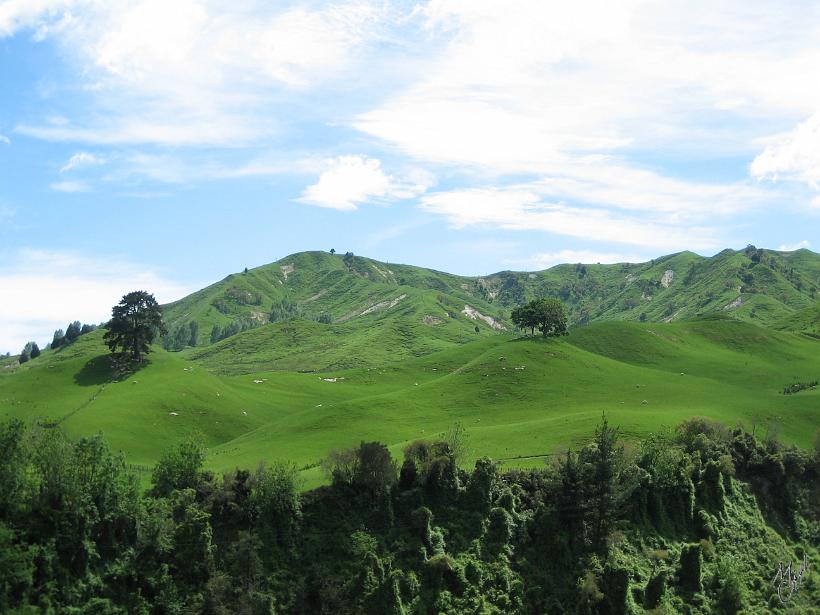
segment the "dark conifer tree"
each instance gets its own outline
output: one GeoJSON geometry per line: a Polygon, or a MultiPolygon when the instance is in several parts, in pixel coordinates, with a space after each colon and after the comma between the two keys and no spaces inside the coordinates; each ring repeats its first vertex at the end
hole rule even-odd
{"type": "Polygon", "coordinates": [[[112,308],[112,317],[107,326],[107,330],[104,339],[113,354],[120,350],[126,353],[135,361],[142,361],[143,355],[150,352],[150,345],[158,333],[164,333],[165,329],[160,308],[153,295],[143,291],[135,291],[125,295],[119,304],[112,308]]]}
{"type": "Polygon", "coordinates": [[[74,341],[81,333],[81,323],[78,321],[74,321],[67,327],[65,335],[66,339],[69,343],[74,341]]]}
{"type": "Polygon", "coordinates": [[[189,336],[187,344],[192,347],[196,347],[197,345],[199,333],[199,325],[197,321],[191,321],[189,324],[189,336]]]}

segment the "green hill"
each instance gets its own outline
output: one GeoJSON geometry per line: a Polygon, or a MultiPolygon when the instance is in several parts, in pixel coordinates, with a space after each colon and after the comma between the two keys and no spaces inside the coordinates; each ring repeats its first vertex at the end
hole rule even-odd
{"type": "Polygon", "coordinates": [[[363,440],[382,440],[398,453],[408,442],[440,433],[458,421],[468,429],[471,451],[466,463],[485,453],[510,465],[538,465],[549,454],[585,440],[604,411],[632,439],[697,414],[779,435],[787,441],[809,446],[820,421],[820,393],[811,390],[785,396],[781,389],[792,382],[812,380],[820,375],[818,340],[787,332],[777,332],[722,316],[678,323],[603,323],[575,329],[563,339],[516,339],[507,335],[478,335],[434,352],[422,347],[418,357],[403,347],[391,353],[394,319],[376,319],[369,338],[344,326],[300,321],[267,326],[244,333],[206,349],[177,353],[155,350],[149,365],[123,381],[111,382],[101,331],[85,335],[69,346],[43,355],[0,376],[0,418],[50,419],[74,436],[103,432],[115,449],[123,450],[132,464],[149,467],[167,447],[194,431],[202,433],[209,448],[209,466],[219,469],[253,465],[260,460],[288,459],[297,462],[310,486],[323,480],[316,464],[331,449],[352,446],[363,440]],[[300,373],[293,370],[345,363],[343,355],[355,347],[377,353],[357,366],[320,373],[300,373]],[[323,341],[364,336],[351,347],[322,347],[323,341]],[[289,335],[313,336],[317,355],[312,358],[312,346],[289,335]],[[244,370],[267,360],[266,369],[248,375],[244,370]],[[249,347],[258,349],[250,363],[240,364],[249,347]]]}
{"type": "Polygon", "coordinates": [[[300,465],[310,485],[322,480],[317,463],[331,449],[355,445],[361,440],[380,440],[397,451],[409,442],[441,432],[460,421],[469,430],[472,457],[488,455],[513,465],[534,465],[555,451],[583,441],[604,411],[633,439],[696,414],[777,434],[790,442],[808,446],[820,421],[818,390],[782,395],[785,386],[820,378],[817,290],[820,256],[806,250],[784,253],[750,248],[740,252],[727,250],[709,259],[685,252],[637,265],[563,265],[538,273],[504,272],[481,278],[462,277],[412,266],[388,264],[361,257],[317,252],[302,253],[227,278],[164,308],[170,341],[198,328],[197,346],[170,353],[156,345],[149,364],[127,379],[114,381],[100,330],[20,366],[10,357],[0,367],[0,418],[15,417],[59,425],[74,437],[99,431],[136,466],[150,467],[164,450],[194,431],[204,435],[213,469],[250,466],[260,460],[289,459],[300,465]],[[542,294],[561,296],[576,321],[569,337],[557,340],[517,339],[507,318],[512,305],[542,294]]]}
{"type": "MultiPolygon", "coordinates": [[[[214,327],[218,328],[213,341],[243,330],[298,318],[345,326],[331,331],[282,330],[268,332],[267,336],[294,335],[301,341],[331,337],[348,338],[356,332],[377,326],[393,326],[395,333],[387,336],[393,349],[402,349],[397,358],[429,352],[466,341],[476,331],[510,329],[510,309],[537,296],[556,296],[567,305],[572,324],[619,320],[661,322],[680,321],[711,313],[727,313],[738,319],[776,326],[816,306],[820,281],[820,255],[807,250],[780,252],[750,247],[742,251],[725,250],[709,259],[687,252],[662,257],[646,263],[607,265],[560,265],[541,272],[503,272],[481,277],[463,277],[407,265],[389,264],[358,256],[311,252],[295,254],[268,265],[235,274],[164,308],[170,331],[198,324],[197,347],[211,344],[214,327]]],[[[280,368],[303,367],[304,361],[269,355],[259,361],[259,366],[280,368]]],[[[362,358],[358,352],[354,361],[349,353],[341,361],[327,355],[321,366],[378,364],[362,358]]],[[[358,351],[357,344],[366,344],[366,335],[353,341],[351,348],[358,351]]]]}
{"type": "Polygon", "coordinates": [[[335,324],[363,322],[365,328],[386,312],[396,313],[408,325],[425,324],[429,330],[427,337],[463,342],[462,333],[473,333],[476,324],[493,331],[493,320],[507,316],[470,291],[471,279],[406,265],[390,265],[358,256],[345,257],[321,252],[307,252],[292,255],[274,263],[229,276],[225,279],[164,308],[165,319],[169,329],[188,325],[192,320],[199,324],[199,344],[207,344],[214,326],[225,327],[237,322],[249,328],[295,317],[331,321],[335,324]],[[277,307],[281,315],[271,318],[271,313],[277,307]],[[468,314],[473,309],[479,313],[468,314]]]}
{"type": "Polygon", "coordinates": [[[820,301],[806,308],[789,314],[778,319],[772,326],[778,329],[798,332],[815,337],[820,337],[820,301]]]}

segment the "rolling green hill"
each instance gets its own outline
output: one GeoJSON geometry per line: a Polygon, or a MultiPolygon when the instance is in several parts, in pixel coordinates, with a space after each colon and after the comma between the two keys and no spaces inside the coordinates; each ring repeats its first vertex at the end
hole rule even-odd
{"type": "Polygon", "coordinates": [[[815,337],[820,337],[820,301],[804,309],[786,315],[777,320],[773,325],[774,328],[782,330],[794,331],[815,337]]]}
{"type": "MultiPolygon", "coordinates": [[[[560,265],[541,272],[502,272],[482,277],[464,277],[406,265],[389,264],[358,256],[311,252],[295,254],[268,265],[235,274],[164,308],[166,321],[171,330],[198,323],[197,347],[209,345],[214,327],[254,328],[297,316],[344,326],[326,333],[301,331],[267,332],[267,336],[295,335],[298,340],[340,337],[375,326],[393,326],[393,348],[402,347],[399,359],[465,342],[474,332],[510,329],[510,309],[537,296],[556,296],[566,303],[572,324],[619,320],[661,322],[679,321],[710,313],[727,313],[739,319],[789,329],[789,318],[811,320],[816,313],[820,281],[820,255],[804,249],[790,253],[748,248],[742,251],[725,250],[709,258],[686,252],[662,257],[646,263],[607,265],[560,265]],[[411,348],[404,345],[427,340],[411,348]]],[[[258,366],[288,368],[301,365],[300,360],[267,356],[258,366]]],[[[344,361],[325,360],[323,366],[367,364],[358,351],[355,360],[349,355],[344,361]]]]}
{"type": "Polygon", "coordinates": [[[214,469],[251,466],[260,460],[289,459],[299,464],[310,486],[322,480],[317,463],[330,449],[355,445],[361,440],[380,440],[397,450],[411,441],[438,433],[461,421],[469,431],[473,458],[486,454],[512,465],[533,465],[560,448],[583,442],[604,411],[633,438],[697,414],[780,434],[785,440],[808,446],[820,421],[820,392],[812,390],[783,396],[783,387],[820,378],[820,313],[816,299],[820,256],[806,250],[784,253],[749,248],[742,252],[725,251],[709,259],[685,252],[637,265],[563,265],[538,273],[504,272],[480,278],[461,277],[421,268],[318,252],[302,253],[226,278],[163,309],[171,333],[198,325],[197,346],[170,353],[156,345],[149,364],[127,379],[114,381],[100,330],[20,366],[8,358],[0,368],[0,416],[57,424],[75,436],[100,431],[137,466],[150,467],[164,450],[192,432],[203,434],[214,469]],[[567,303],[576,323],[569,337],[558,340],[518,339],[507,318],[512,305],[542,294],[557,295],[567,303]],[[234,326],[226,338],[211,343],[211,330],[234,326]]]}
{"type": "Polygon", "coordinates": [[[194,431],[202,433],[209,448],[209,465],[217,470],[253,465],[260,460],[288,459],[297,462],[310,486],[323,480],[317,463],[331,449],[352,446],[363,440],[381,440],[397,452],[410,441],[435,435],[459,421],[468,429],[471,452],[466,462],[487,454],[510,465],[533,465],[557,450],[584,442],[603,411],[633,439],[696,414],[777,434],[787,441],[809,446],[820,421],[820,391],[782,395],[783,386],[820,376],[819,340],[793,333],[776,331],[722,316],[676,323],[603,323],[575,329],[563,339],[516,339],[509,335],[477,335],[434,352],[424,347],[417,357],[405,348],[397,349],[398,362],[390,351],[396,341],[389,329],[396,321],[375,319],[371,338],[362,337],[359,348],[376,353],[360,365],[313,374],[293,371],[338,363],[355,345],[340,349],[321,345],[337,337],[364,335],[340,326],[301,321],[271,325],[243,333],[207,349],[175,353],[155,350],[149,365],[123,381],[111,382],[101,331],[85,335],[68,347],[47,353],[0,376],[0,418],[50,419],[75,436],[101,431],[135,465],[149,467],[167,447],[194,431]],[[277,371],[242,372],[259,363],[277,371]],[[315,348],[291,336],[314,336],[315,348]],[[240,364],[246,355],[256,357],[248,365],[240,364]]]}
{"type": "Polygon", "coordinates": [[[235,274],[164,308],[165,319],[169,329],[188,325],[192,320],[199,324],[199,345],[208,343],[214,326],[224,327],[234,323],[254,327],[297,316],[307,319],[327,319],[338,325],[351,323],[341,330],[346,333],[361,325],[365,328],[388,312],[408,326],[424,324],[429,332],[423,338],[440,339],[442,344],[463,342],[465,333],[474,334],[475,325],[491,330],[500,330],[503,325],[492,323],[506,316],[471,291],[471,279],[404,265],[391,265],[360,257],[347,257],[320,252],[305,252],[286,257],[278,262],[235,274]],[[282,315],[271,319],[271,311],[278,307],[282,315]]]}

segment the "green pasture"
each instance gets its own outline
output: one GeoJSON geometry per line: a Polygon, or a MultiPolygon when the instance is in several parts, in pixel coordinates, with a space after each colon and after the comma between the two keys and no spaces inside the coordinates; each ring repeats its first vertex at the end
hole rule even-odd
{"type": "Polygon", "coordinates": [[[302,468],[307,487],[323,481],[318,463],[331,449],[353,446],[362,440],[378,440],[388,444],[397,456],[411,440],[436,437],[458,421],[469,433],[468,463],[485,454],[511,466],[538,465],[554,453],[585,442],[604,411],[629,440],[693,416],[706,416],[730,425],[740,424],[803,446],[810,445],[820,422],[820,391],[806,391],[787,396],[781,393],[786,384],[820,377],[820,341],[804,335],[774,331],[722,316],[668,324],[604,323],[574,329],[569,337],[545,340],[486,333],[438,350],[419,341],[424,356],[415,356],[395,344],[393,321],[372,317],[373,329],[343,333],[314,323],[289,322],[255,329],[201,352],[171,353],[155,348],[148,365],[123,380],[113,383],[101,331],[0,374],[0,416],[59,425],[75,437],[100,432],[135,465],[147,471],[164,451],[192,433],[202,434],[209,449],[209,466],[218,471],[257,465],[259,461],[290,460],[302,468]],[[279,338],[285,326],[300,328],[304,338],[297,348],[279,338]],[[334,362],[362,367],[328,370],[334,362]],[[269,369],[287,366],[316,372],[269,369]],[[293,356],[315,346],[312,365],[309,353],[293,356]]]}

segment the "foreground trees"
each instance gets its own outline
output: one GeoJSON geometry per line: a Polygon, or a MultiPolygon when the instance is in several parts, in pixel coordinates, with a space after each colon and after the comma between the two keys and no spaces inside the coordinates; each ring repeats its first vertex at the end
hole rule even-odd
{"type": "Polygon", "coordinates": [[[820,528],[820,449],[810,453],[701,420],[690,420],[673,432],[654,434],[625,456],[613,428],[603,421],[587,444],[540,469],[506,471],[488,458],[479,459],[471,471],[457,468],[455,452],[463,435],[438,441],[417,441],[406,446],[400,472],[387,447],[375,441],[333,454],[324,465],[332,483],[301,495],[297,468],[285,463],[217,475],[204,468],[206,452],[200,439],[188,439],[164,455],[154,468],[148,493],[140,493],[138,475],[98,437],[71,441],[58,429],[26,426],[18,420],[0,425],[0,612],[22,613],[179,614],[190,613],[268,615],[272,613],[406,614],[441,613],[533,614],[540,613],[817,613],[820,587],[810,576],[820,561],[816,546],[820,528]],[[778,561],[801,562],[804,552],[810,563],[809,577],[795,589],[788,605],[779,604],[771,581],[778,561]]]}
{"type": "Polygon", "coordinates": [[[536,328],[545,336],[559,336],[568,334],[566,310],[562,302],[557,299],[547,297],[532,301],[525,305],[512,310],[511,319],[517,327],[524,330],[529,329],[533,335],[536,328]]]}
{"type": "Polygon", "coordinates": [[[103,338],[113,354],[120,350],[131,359],[136,362],[142,362],[144,354],[150,353],[150,345],[158,334],[165,333],[165,327],[162,320],[161,310],[153,295],[143,291],[135,291],[125,295],[117,306],[112,307],[112,318],[107,325],[107,331],[103,338]]]}

